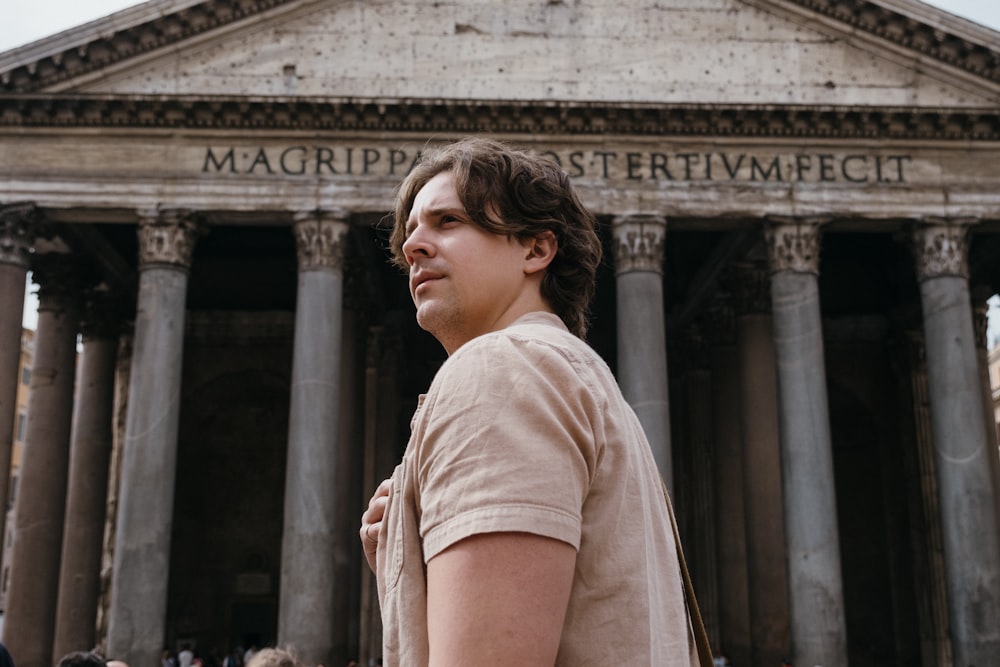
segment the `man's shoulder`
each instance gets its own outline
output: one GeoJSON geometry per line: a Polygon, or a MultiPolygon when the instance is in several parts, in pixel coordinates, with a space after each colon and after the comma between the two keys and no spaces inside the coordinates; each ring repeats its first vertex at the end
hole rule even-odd
{"type": "Polygon", "coordinates": [[[505,328],[472,339],[458,350],[449,361],[453,361],[457,365],[463,365],[489,362],[496,363],[503,359],[509,361],[513,358],[528,358],[556,354],[562,356],[576,357],[591,351],[588,345],[570,332],[558,317],[550,313],[539,312],[527,314],[505,328]]]}
{"type": "Polygon", "coordinates": [[[435,377],[435,384],[453,387],[457,383],[479,387],[482,383],[514,381],[540,372],[549,377],[562,377],[567,381],[574,376],[588,384],[594,384],[594,374],[603,375],[610,372],[601,358],[586,342],[569,332],[558,317],[549,313],[532,313],[521,318],[506,328],[480,336],[468,342],[448,358],[435,377]]]}

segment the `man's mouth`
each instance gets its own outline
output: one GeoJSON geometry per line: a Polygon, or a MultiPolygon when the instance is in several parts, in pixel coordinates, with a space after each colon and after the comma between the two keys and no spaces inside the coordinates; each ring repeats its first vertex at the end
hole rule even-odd
{"type": "Polygon", "coordinates": [[[415,296],[424,285],[433,282],[442,278],[442,275],[432,272],[421,272],[416,275],[412,281],[412,292],[415,296]]]}

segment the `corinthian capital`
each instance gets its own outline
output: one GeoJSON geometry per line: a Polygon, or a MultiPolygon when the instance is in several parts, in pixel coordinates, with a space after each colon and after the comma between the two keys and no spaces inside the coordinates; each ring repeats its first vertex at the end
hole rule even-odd
{"type": "Polygon", "coordinates": [[[765,225],[764,234],[769,263],[769,268],[772,274],[782,271],[790,271],[819,275],[819,259],[820,227],[827,219],[770,217],[765,225]]]}
{"type": "Polygon", "coordinates": [[[32,244],[34,240],[36,222],[38,215],[36,207],[32,204],[17,204],[0,207],[0,263],[12,264],[28,270],[32,244]]]}
{"type": "Polygon", "coordinates": [[[186,270],[190,268],[192,255],[196,239],[203,231],[193,212],[179,209],[141,211],[138,232],[139,250],[139,270],[149,267],[163,265],[176,267],[186,270]]]}
{"type": "Polygon", "coordinates": [[[933,219],[914,226],[912,234],[912,246],[916,267],[918,282],[942,276],[951,276],[968,278],[968,221],[933,219]]]}
{"type": "Polygon", "coordinates": [[[664,255],[664,242],[666,230],[666,222],[663,217],[655,215],[629,215],[615,218],[612,226],[613,232],[616,275],[634,271],[651,271],[662,275],[662,267],[664,255]]]}
{"type": "Polygon", "coordinates": [[[338,215],[321,211],[311,211],[296,214],[294,220],[294,232],[297,246],[299,270],[329,269],[342,270],[344,262],[345,239],[349,226],[343,214],[338,215]]]}
{"type": "Polygon", "coordinates": [[[39,311],[60,311],[71,309],[75,312],[79,310],[84,287],[92,282],[93,274],[89,267],[81,262],[78,257],[69,253],[51,252],[35,255],[32,260],[32,277],[39,287],[38,291],[39,311]]]}

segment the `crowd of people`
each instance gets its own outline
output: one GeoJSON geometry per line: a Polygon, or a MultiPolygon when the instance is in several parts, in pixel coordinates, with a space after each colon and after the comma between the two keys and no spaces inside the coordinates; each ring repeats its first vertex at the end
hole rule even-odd
{"type": "MultiPolygon", "coordinates": [[[[296,656],[294,652],[285,648],[270,647],[259,650],[254,645],[244,651],[239,646],[222,659],[212,653],[210,658],[203,658],[196,649],[189,645],[185,645],[175,654],[167,648],[163,652],[160,667],[306,667],[296,656]]],[[[55,663],[54,667],[130,667],[125,661],[117,659],[107,659],[95,650],[71,652],[63,656],[55,663]]],[[[15,667],[14,659],[4,644],[0,643],[0,667],[15,667]]],[[[358,667],[358,662],[351,660],[346,667],[358,667]]],[[[314,667],[326,667],[321,664],[314,667]]]]}

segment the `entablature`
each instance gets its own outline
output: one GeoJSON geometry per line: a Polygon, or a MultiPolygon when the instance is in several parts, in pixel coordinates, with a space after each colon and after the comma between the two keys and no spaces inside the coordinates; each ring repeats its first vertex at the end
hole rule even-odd
{"type": "Polygon", "coordinates": [[[130,95],[17,94],[0,96],[0,127],[121,128],[174,128],[263,131],[270,130],[416,132],[425,133],[511,133],[588,135],[621,134],[640,136],[711,136],[779,138],[886,139],[1000,141],[1000,115],[995,108],[937,108],[857,106],[627,103],[618,104],[578,102],[487,100],[322,98],[130,95]]]}

